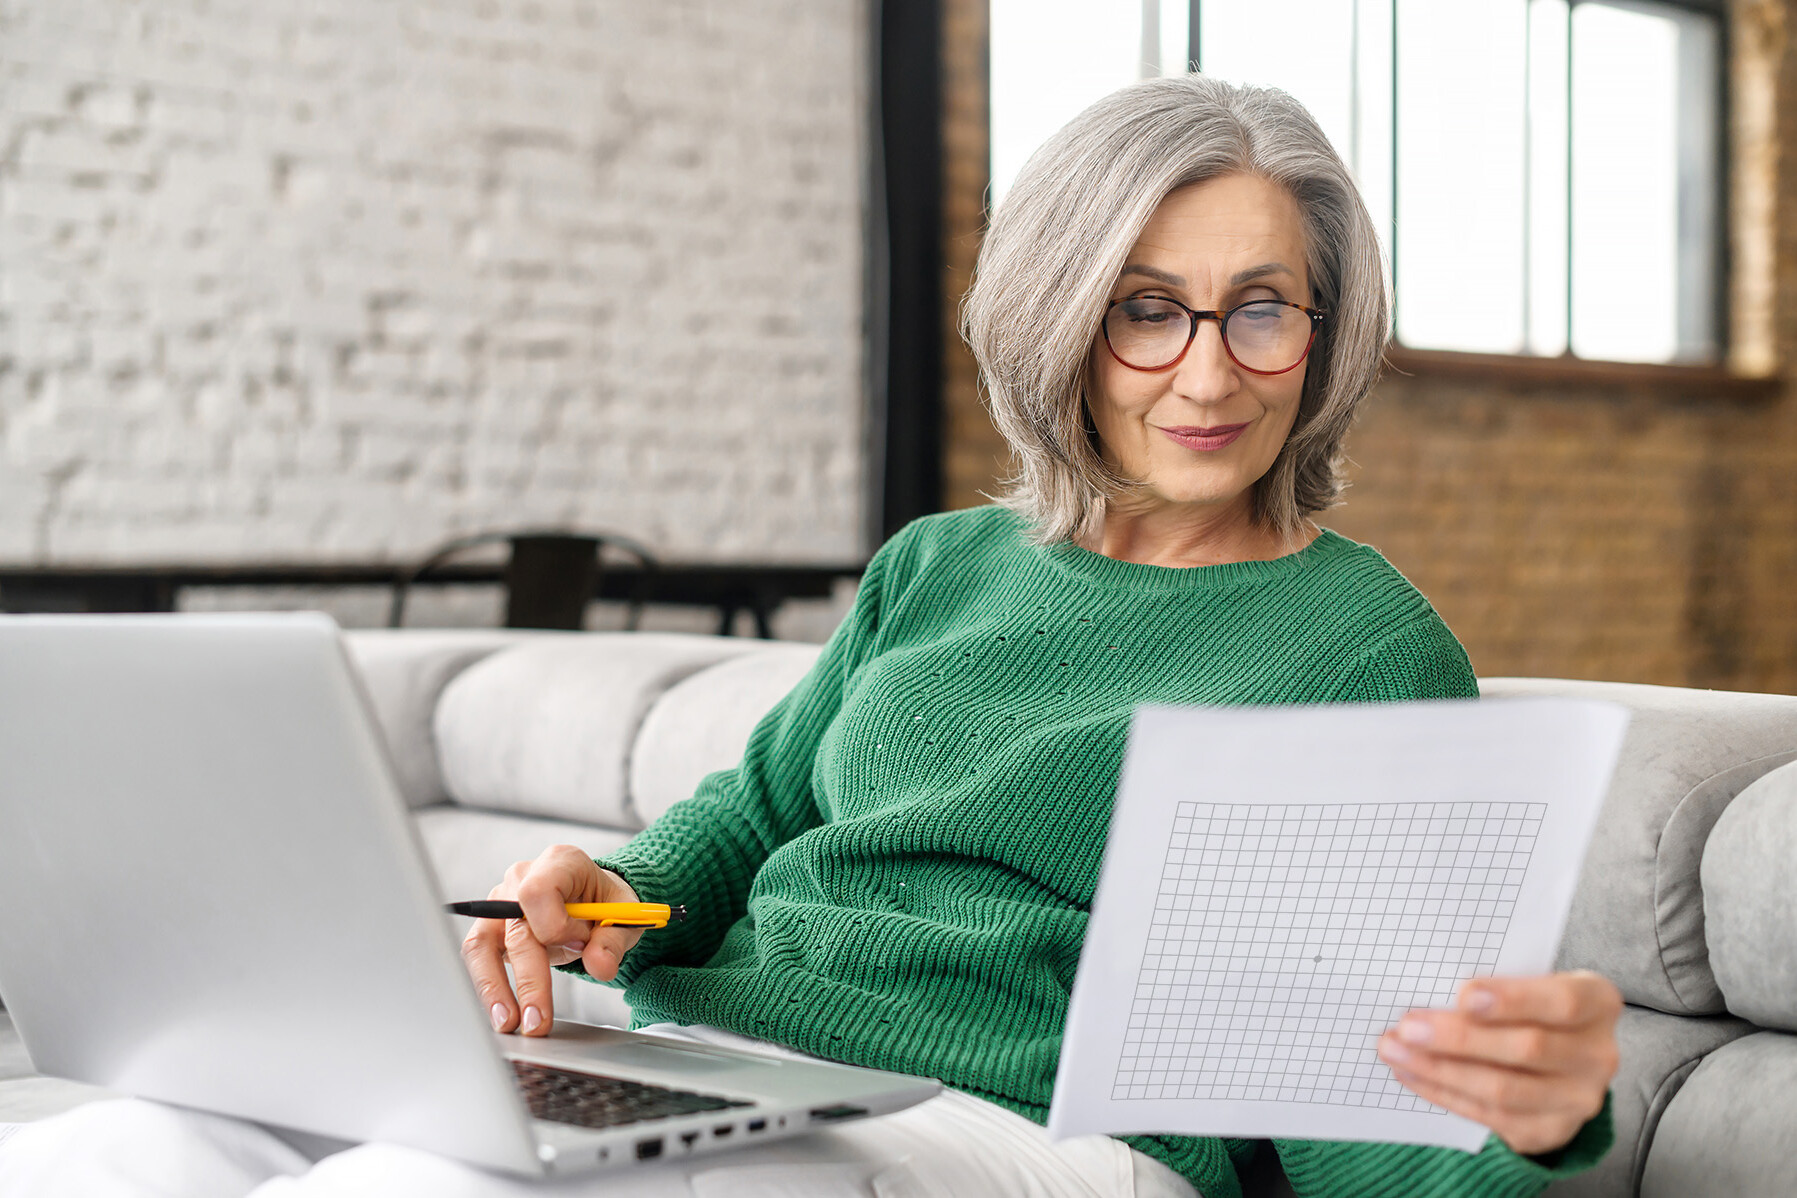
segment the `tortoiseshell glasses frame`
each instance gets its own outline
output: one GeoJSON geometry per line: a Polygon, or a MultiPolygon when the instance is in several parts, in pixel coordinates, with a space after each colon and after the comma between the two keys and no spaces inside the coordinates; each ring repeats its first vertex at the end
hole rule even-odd
{"type": "MultiPolygon", "coordinates": [[[[1231,361],[1244,370],[1261,376],[1273,376],[1289,372],[1303,362],[1313,346],[1327,313],[1323,310],[1283,300],[1251,300],[1226,310],[1194,310],[1168,296],[1132,296],[1110,302],[1107,306],[1101,327],[1107,350],[1118,363],[1130,369],[1145,372],[1164,370],[1178,364],[1189,350],[1201,321],[1214,320],[1218,322],[1224,348],[1231,361]],[[1164,361],[1147,365],[1131,361],[1116,347],[1111,329],[1113,311],[1121,305],[1150,303],[1169,305],[1182,311],[1189,320],[1188,334],[1177,353],[1164,361]],[[1242,360],[1231,343],[1229,333],[1231,319],[1253,309],[1253,314],[1270,315],[1267,309],[1292,309],[1308,317],[1307,336],[1293,358],[1284,365],[1273,368],[1256,367],[1242,360]]],[[[1290,346],[1277,356],[1282,360],[1291,350],[1290,346]]]]}

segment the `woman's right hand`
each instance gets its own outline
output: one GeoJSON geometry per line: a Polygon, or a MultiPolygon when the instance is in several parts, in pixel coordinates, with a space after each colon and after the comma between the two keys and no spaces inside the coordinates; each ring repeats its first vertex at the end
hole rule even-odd
{"type": "Polygon", "coordinates": [[[642,935],[642,928],[598,927],[591,921],[570,918],[563,905],[570,902],[636,902],[641,900],[621,876],[599,867],[583,850],[566,844],[547,848],[535,861],[514,863],[487,898],[516,900],[525,918],[508,920],[478,919],[462,943],[462,955],[496,1030],[544,1037],[552,1027],[551,967],[579,959],[590,974],[606,982],[615,978],[622,958],[642,935]],[[504,968],[510,961],[516,994],[504,968]]]}

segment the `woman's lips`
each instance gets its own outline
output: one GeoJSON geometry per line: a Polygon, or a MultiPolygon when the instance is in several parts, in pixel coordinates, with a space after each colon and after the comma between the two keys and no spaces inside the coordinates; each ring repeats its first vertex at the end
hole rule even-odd
{"type": "Polygon", "coordinates": [[[1248,422],[1207,427],[1185,426],[1169,427],[1156,426],[1174,440],[1187,448],[1202,451],[1213,451],[1221,449],[1230,444],[1248,427],[1248,422]]]}

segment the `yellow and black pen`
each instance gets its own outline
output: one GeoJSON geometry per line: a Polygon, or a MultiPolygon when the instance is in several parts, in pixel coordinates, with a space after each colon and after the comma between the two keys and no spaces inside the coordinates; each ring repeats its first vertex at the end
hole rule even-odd
{"type": "MultiPolygon", "coordinates": [[[[565,903],[565,910],[573,918],[593,921],[603,926],[658,928],[684,920],[687,909],[682,905],[619,902],[615,903],[565,903]]],[[[524,917],[521,905],[514,901],[494,900],[481,900],[451,903],[446,906],[453,913],[478,918],[501,919],[520,919],[524,917]]]]}

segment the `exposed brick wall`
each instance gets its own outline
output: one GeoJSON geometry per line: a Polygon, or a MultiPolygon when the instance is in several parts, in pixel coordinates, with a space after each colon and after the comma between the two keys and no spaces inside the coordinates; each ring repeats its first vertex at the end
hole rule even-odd
{"type": "MultiPolygon", "coordinates": [[[[1732,366],[1781,379],[1776,395],[1753,399],[1626,384],[1554,383],[1449,374],[1389,375],[1368,401],[1348,446],[1354,463],[1348,501],[1323,522],[1378,547],[1436,603],[1483,675],[1563,676],[1797,693],[1797,401],[1788,379],[1797,355],[1797,140],[1797,0],[1734,0],[1732,49],[1732,366]]],[[[979,462],[990,460],[993,434],[963,389],[948,392],[961,442],[948,447],[950,505],[979,503],[979,462]]]]}
{"type": "Polygon", "coordinates": [[[1780,385],[1770,398],[1746,399],[1721,393],[1682,395],[1673,389],[1390,376],[1378,387],[1350,441],[1355,481],[1346,505],[1326,521],[1347,534],[1376,544],[1432,598],[1466,645],[1479,673],[1565,676],[1797,693],[1797,402],[1789,378],[1797,353],[1797,106],[1797,55],[1788,35],[1793,0],[1734,0],[1731,56],[1732,365],[1777,377],[1780,385]]]}
{"type": "Polygon", "coordinates": [[[1388,378],[1369,400],[1349,445],[1355,464],[1346,504],[1323,519],[1345,534],[1375,544],[1431,598],[1464,642],[1479,673],[1576,677],[1767,690],[1797,690],[1797,624],[1768,589],[1780,571],[1795,586],[1797,440],[1777,433],[1781,401],[1671,396],[1649,390],[1588,386],[1509,384],[1421,376],[1388,378]]]}
{"type": "Polygon", "coordinates": [[[946,322],[943,377],[944,435],[943,485],[947,506],[962,507],[981,503],[1007,468],[1008,452],[982,405],[977,382],[977,367],[958,330],[960,303],[970,282],[986,218],[986,194],[990,183],[989,114],[987,95],[989,71],[989,17],[987,0],[943,0],[943,222],[943,309],[946,322]]]}
{"type": "Polygon", "coordinates": [[[497,524],[565,522],[627,531],[675,558],[843,560],[863,551],[862,218],[867,17],[858,0],[166,0],[0,0],[0,561],[105,561],[410,557],[449,534],[497,524]]]}

